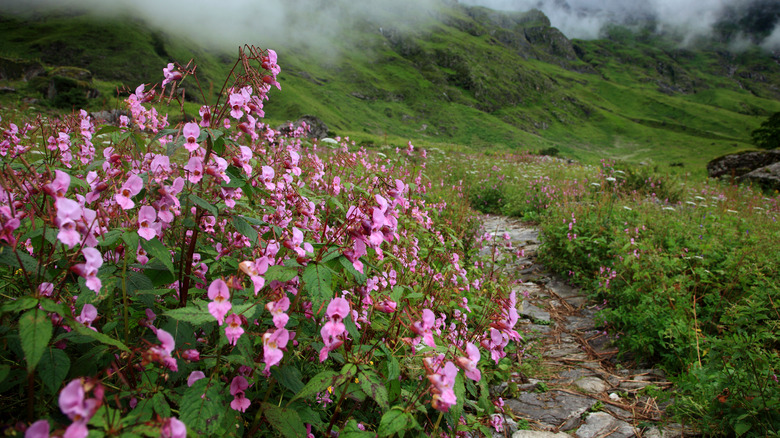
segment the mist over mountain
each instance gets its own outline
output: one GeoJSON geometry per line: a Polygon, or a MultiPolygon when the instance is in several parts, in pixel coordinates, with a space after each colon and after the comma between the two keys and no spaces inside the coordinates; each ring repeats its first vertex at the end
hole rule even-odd
{"type": "Polygon", "coordinates": [[[142,20],[158,30],[191,39],[204,46],[222,49],[232,49],[246,43],[293,47],[307,47],[326,56],[335,54],[334,46],[351,37],[351,29],[358,25],[414,30],[425,29],[432,24],[430,19],[442,6],[455,4],[484,6],[495,10],[525,12],[534,9],[540,10],[550,18],[551,25],[562,31],[568,38],[595,39],[603,37],[605,29],[611,25],[648,29],[654,32],[675,35],[683,47],[704,38],[712,38],[729,43],[733,49],[740,50],[753,45],[760,45],[767,49],[780,49],[780,2],[773,0],[458,0],[365,0],[358,2],[347,0],[241,0],[219,3],[206,0],[174,0],[163,2],[151,0],[6,0],[0,3],[0,11],[29,14],[53,11],[85,11],[107,17],[130,17],[142,20]]]}
{"type": "Polygon", "coordinates": [[[773,0],[460,0],[463,4],[477,5],[505,11],[526,11],[533,8],[539,9],[549,17],[552,25],[558,28],[569,38],[594,39],[604,36],[604,29],[610,25],[617,25],[649,29],[655,32],[678,35],[683,46],[694,43],[701,38],[712,38],[732,44],[735,49],[743,48],[747,45],[761,45],[768,49],[780,49],[780,2],[773,0]]]}

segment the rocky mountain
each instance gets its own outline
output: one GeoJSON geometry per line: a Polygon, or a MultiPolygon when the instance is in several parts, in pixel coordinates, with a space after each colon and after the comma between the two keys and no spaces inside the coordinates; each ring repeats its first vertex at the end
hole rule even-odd
{"type": "MultiPolygon", "coordinates": [[[[281,121],[309,114],[321,118],[336,134],[346,134],[367,144],[388,137],[467,144],[477,147],[502,146],[535,150],[555,148],[565,155],[580,159],[611,158],[702,167],[710,158],[750,146],[750,133],[770,114],[780,110],[780,55],[753,46],[737,51],[717,39],[692,47],[643,27],[609,27],[599,40],[569,40],[538,10],[513,14],[448,2],[426,17],[427,25],[414,29],[396,24],[355,23],[352,30],[326,57],[307,47],[275,47],[283,70],[280,76],[283,92],[273,94],[266,112],[281,121]]],[[[92,99],[92,106],[113,105],[106,97],[118,84],[132,85],[159,80],[161,68],[172,60],[183,64],[195,58],[207,96],[219,87],[233,56],[201,48],[189,41],[147,27],[139,20],[110,20],[77,13],[60,15],[0,16],[0,44],[3,48],[0,77],[22,93],[0,99],[6,105],[20,102],[25,92],[45,97],[40,87],[24,88],[23,77],[4,75],[18,59],[38,61],[49,73],[60,65],[89,70],[103,99],[92,99]]],[[[760,13],[736,12],[733,20],[721,23],[722,35],[743,27],[753,32],[765,32],[768,21],[760,13]]],[[[203,100],[195,84],[190,84],[186,95],[196,104],[203,100]]],[[[773,11],[771,1],[763,10],[773,11]]]]}

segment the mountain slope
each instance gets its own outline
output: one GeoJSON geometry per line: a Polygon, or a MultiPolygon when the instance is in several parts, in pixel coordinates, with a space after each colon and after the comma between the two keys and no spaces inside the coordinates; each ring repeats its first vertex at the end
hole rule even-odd
{"type": "MultiPolygon", "coordinates": [[[[336,55],[318,56],[305,48],[275,47],[280,56],[282,93],[273,93],[266,112],[279,120],[293,119],[305,113],[320,117],[338,134],[349,134],[359,141],[377,141],[386,136],[465,144],[479,148],[498,146],[528,149],[556,148],[568,156],[589,160],[605,157],[664,163],[684,163],[694,170],[714,156],[749,146],[749,133],[769,114],[780,110],[780,65],[771,56],[756,49],[733,55],[715,42],[705,49],[682,49],[667,37],[615,27],[608,31],[604,40],[568,41],[541,12],[508,13],[450,4],[427,17],[428,25],[413,29],[357,23],[334,47],[336,55]]],[[[200,49],[193,43],[150,30],[137,21],[96,19],[75,14],[68,16],[3,17],[0,23],[0,56],[36,58],[49,65],[75,65],[92,70],[96,77],[113,83],[124,82],[131,86],[160,78],[160,70],[169,60],[184,63],[195,58],[206,94],[219,88],[232,56],[200,49]]],[[[188,96],[196,96],[194,85],[189,85],[188,96]]]]}

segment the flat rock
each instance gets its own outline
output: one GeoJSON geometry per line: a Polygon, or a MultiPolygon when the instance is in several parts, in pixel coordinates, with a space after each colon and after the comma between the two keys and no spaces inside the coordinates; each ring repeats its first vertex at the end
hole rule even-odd
{"type": "Polygon", "coordinates": [[[595,325],[593,319],[591,318],[576,316],[566,316],[564,322],[564,328],[568,331],[589,331],[594,329],[595,325]]]}
{"type": "Polygon", "coordinates": [[[575,386],[588,393],[595,394],[607,391],[609,389],[609,385],[603,380],[597,377],[591,377],[582,377],[576,380],[574,383],[575,386]]]}
{"type": "Polygon", "coordinates": [[[636,436],[635,429],[629,424],[621,420],[617,420],[609,414],[602,412],[594,412],[587,416],[585,423],[575,432],[575,437],[580,438],[591,438],[608,436],[614,438],[627,438],[636,436]]]}
{"type": "Polygon", "coordinates": [[[519,314],[528,318],[534,321],[543,321],[550,322],[550,314],[540,308],[533,305],[527,300],[523,300],[518,310],[519,314]]]}
{"type": "Polygon", "coordinates": [[[522,430],[515,432],[512,436],[512,438],[570,438],[570,435],[561,432],[557,433],[543,431],[522,430]]]}
{"type": "Polygon", "coordinates": [[[588,397],[553,390],[542,393],[525,393],[516,398],[505,401],[505,407],[509,409],[517,416],[544,424],[562,430],[570,430],[580,424],[580,416],[594,405],[596,401],[588,397]]]}

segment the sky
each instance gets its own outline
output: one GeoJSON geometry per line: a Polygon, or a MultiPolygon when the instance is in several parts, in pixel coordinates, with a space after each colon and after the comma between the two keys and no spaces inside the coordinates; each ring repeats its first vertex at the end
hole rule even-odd
{"type": "MultiPolygon", "coordinates": [[[[592,39],[600,37],[603,26],[610,23],[630,23],[632,19],[654,17],[657,31],[681,33],[684,43],[711,34],[713,26],[727,8],[743,9],[749,3],[771,3],[779,0],[220,0],[0,0],[0,9],[30,10],[37,7],[86,8],[97,13],[114,16],[124,14],[141,18],[161,30],[190,38],[200,43],[220,48],[235,48],[245,43],[256,44],[290,42],[292,46],[303,44],[327,54],[335,41],[348,37],[349,29],[357,23],[368,22],[370,26],[421,27],[439,2],[479,5],[501,10],[525,11],[535,8],[542,10],[550,19],[552,24],[570,38],[592,39]]],[[[780,21],[770,36],[761,43],[767,48],[780,50],[780,21]]],[[[752,44],[737,34],[733,40],[734,47],[752,44]]]]}

